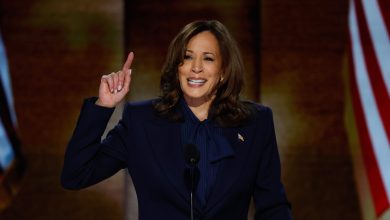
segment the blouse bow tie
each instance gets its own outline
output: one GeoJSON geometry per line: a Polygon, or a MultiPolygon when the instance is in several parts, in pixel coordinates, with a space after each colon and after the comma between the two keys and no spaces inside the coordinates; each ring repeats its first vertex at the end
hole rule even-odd
{"type": "Polygon", "coordinates": [[[181,104],[184,110],[184,115],[186,120],[192,124],[190,131],[189,130],[190,136],[186,138],[188,143],[195,144],[196,146],[196,139],[201,131],[205,132],[209,140],[209,146],[207,150],[209,152],[207,156],[210,163],[214,163],[228,157],[234,156],[235,152],[230,144],[222,134],[222,128],[217,126],[213,122],[208,119],[201,121],[196,117],[188,106],[184,99],[182,99],[181,104]]]}

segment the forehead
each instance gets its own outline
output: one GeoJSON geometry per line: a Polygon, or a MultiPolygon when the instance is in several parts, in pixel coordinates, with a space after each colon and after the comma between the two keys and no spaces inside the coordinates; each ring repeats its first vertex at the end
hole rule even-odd
{"type": "Polygon", "coordinates": [[[219,53],[220,51],[219,44],[217,39],[214,34],[213,34],[209,31],[204,31],[197,34],[190,39],[186,47],[187,50],[196,51],[206,52],[219,53]]]}

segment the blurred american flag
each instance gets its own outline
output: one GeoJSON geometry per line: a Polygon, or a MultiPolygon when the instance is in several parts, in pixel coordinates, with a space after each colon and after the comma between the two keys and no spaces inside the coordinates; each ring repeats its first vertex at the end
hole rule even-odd
{"type": "Polygon", "coordinates": [[[390,27],[390,0],[350,0],[349,20],[350,52],[350,81],[353,107],[357,129],[364,165],[366,171],[371,199],[374,207],[376,218],[380,218],[390,208],[390,147],[389,143],[390,131],[390,43],[389,33],[390,27]]]}
{"type": "Polygon", "coordinates": [[[16,130],[17,124],[13,101],[11,82],[10,78],[5,50],[1,34],[0,36],[0,211],[6,208],[12,202],[13,196],[18,192],[19,185],[25,169],[25,164],[20,149],[20,142],[16,130]]]}

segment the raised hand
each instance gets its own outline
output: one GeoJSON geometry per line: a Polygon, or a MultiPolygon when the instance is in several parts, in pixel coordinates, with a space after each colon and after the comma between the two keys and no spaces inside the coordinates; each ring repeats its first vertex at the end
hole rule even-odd
{"type": "Polygon", "coordinates": [[[134,57],[134,53],[130,52],[124,65],[121,71],[110,73],[112,74],[104,75],[102,76],[99,88],[99,96],[96,104],[101,106],[108,107],[114,107],[120,103],[125,96],[129,90],[131,79],[131,65],[134,57]]]}

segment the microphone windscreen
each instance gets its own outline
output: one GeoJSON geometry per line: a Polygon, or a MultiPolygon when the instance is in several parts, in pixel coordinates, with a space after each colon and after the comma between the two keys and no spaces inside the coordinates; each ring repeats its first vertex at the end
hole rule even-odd
{"type": "Polygon", "coordinates": [[[197,165],[200,159],[200,153],[196,145],[192,144],[186,144],[184,148],[185,160],[188,165],[193,166],[197,165]]]}

